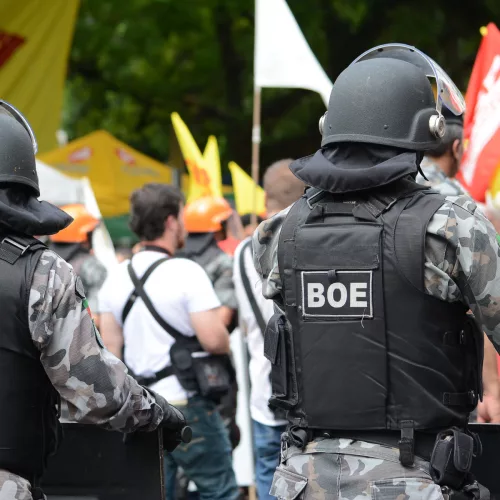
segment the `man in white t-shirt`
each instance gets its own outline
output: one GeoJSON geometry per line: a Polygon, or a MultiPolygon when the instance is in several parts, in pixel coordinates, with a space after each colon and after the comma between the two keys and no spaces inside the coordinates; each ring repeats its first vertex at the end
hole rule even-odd
{"type": "MultiPolygon", "coordinates": [[[[234,260],[233,278],[239,306],[239,319],[242,330],[246,333],[250,357],[249,367],[251,383],[250,410],[253,423],[253,435],[256,464],[256,480],[259,500],[275,499],[269,493],[275,470],[279,463],[281,433],[285,430],[287,421],[279,418],[269,409],[268,402],[271,395],[271,386],[270,382],[271,364],[264,356],[264,326],[273,314],[273,301],[265,299],[262,294],[262,285],[253,263],[251,238],[247,238],[236,249],[234,260]]],[[[289,169],[292,159],[276,162],[267,169],[264,178],[264,187],[266,194],[266,204],[267,218],[286,208],[300,198],[304,191],[304,184],[293,175],[289,169]]]]}
{"type": "Polygon", "coordinates": [[[183,221],[184,198],[177,188],[162,184],[148,184],[132,193],[130,226],[141,240],[142,248],[130,261],[124,261],[108,277],[100,292],[102,337],[108,349],[118,357],[122,357],[133,374],[156,392],[174,402],[181,409],[193,431],[193,441],[188,446],[179,446],[176,451],[165,455],[167,499],[175,499],[175,475],[177,466],[182,467],[187,477],[195,483],[202,498],[231,500],[238,498],[238,489],[232,467],[231,450],[228,434],[212,401],[199,395],[195,390],[187,390],[172,372],[171,349],[176,341],[158,321],[165,322],[180,335],[197,339],[206,353],[226,355],[229,351],[229,335],[218,313],[220,303],[208,277],[202,268],[191,260],[171,257],[184,245],[185,233],[183,221]],[[147,306],[142,297],[131,299],[135,288],[128,269],[129,262],[138,280],[142,280],[148,274],[143,287],[157,316],[147,306]],[[158,266],[149,274],[147,270],[156,262],[158,266]]]}

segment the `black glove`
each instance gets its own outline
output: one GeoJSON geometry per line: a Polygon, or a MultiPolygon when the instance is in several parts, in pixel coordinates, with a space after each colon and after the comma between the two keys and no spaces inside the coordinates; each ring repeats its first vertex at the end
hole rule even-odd
{"type": "Polygon", "coordinates": [[[187,425],[185,418],[181,411],[168,403],[163,397],[148,388],[148,391],[152,393],[155,398],[156,402],[163,410],[163,418],[159,425],[163,431],[163,441],[164,449],[170,452],[174,451],[181,442],[190,443],[192,435],[191,429],[187,425]]]}

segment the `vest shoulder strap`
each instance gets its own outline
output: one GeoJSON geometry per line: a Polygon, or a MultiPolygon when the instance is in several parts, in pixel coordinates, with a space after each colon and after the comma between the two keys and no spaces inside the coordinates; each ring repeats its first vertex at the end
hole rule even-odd
{"type": "MultiPolygon", "coordinates": [[[[293,268],[294,251],[293,250],[295,231],[298,225],[301,211],[305,205],[312,208],[310,204],[310,199],[306,194],[294,203],[286,217],[281,228],[278,244],[278,264],[282,287],[281,295],[283,302],[278,304],[284,311],[284,305],[295,303],[295,298],[292,291],[293,289],[287,281],[287,272],[291,272],[293,268]]],[[[305,209],[308,213],[311,210],[306,207],[305,209]]]]}
{"type": "Polygon", "coordinates": [[[21,256],[28,252],[32,252],[46,247],[43,243],[35,238],[27,236],[10,235],[5,237],[4,237],[0,244],[0,259],[12,265],[16,263],[21,256]]]}
{"type": "Polygon", "coordinates": [[[420,291],[425,292],[424,277],[426,236],[429,223],[436,212],[444,203],[444,196],[433,192],[423,192],[419,195],[416,195],[405,204],[395,222],[394,235],[394,242],[395,246],[394,251],[398,261],[398,266],[403,275],[420,291]],[[415,251],[415,249],[420,249],[420,251],[415,251]]]}

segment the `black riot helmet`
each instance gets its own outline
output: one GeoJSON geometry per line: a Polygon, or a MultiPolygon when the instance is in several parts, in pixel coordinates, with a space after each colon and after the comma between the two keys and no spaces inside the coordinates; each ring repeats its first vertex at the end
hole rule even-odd
{"type": "Polygon", "coordinates": [[[35,156],[37,149],[37,143],[33,132],[29,124],[22,114],[14,107],[4,101],[0,100],[0,184],[7,183],[14,183],[26,185],[33,189],[37,197],[40,195],[35,156]]]}
{"type": "Polygon", "coordinates": [[[419,151],[432,149],[439,145],[445,131],[445,120],[441,112],[443,105],[455,115],[461,115],[465,109],[465,100],[448,75],[430,58],[416,48],[402,44],[388,44],[373,48],[358,57],[336,80],[331,93],[328,110],[320,121],[320,131],[323,137],[322,146],[342,142],[360,142],[390,146],[419,151]],[[437,99],[435,99],[429,77],[435,80],[437,91],[437,99]]]}

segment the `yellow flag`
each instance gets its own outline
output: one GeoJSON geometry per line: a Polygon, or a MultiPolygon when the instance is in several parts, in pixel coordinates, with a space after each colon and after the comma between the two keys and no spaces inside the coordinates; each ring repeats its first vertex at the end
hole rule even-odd
{"type": "Polygon", "coordinates": [[[229,167],[232,177],[235,200],[237,212],[241,215],[254,212],[259,215],[263,215],[266,211],[265,206],[265,192],[260,186],[256,185],[252,178],[234,162],[230,162],[229,167]],[[254,208],[254,192],[255,186],[257,190],[256,203],[254,208]]]}
{"type": "Polygon", "coordinates": [[[104,217],[112,217],[129,213],[129,199],[131,192],[149,182],[164,183],[172,183],[172,173],[171,168],[137,151],[114,137],[106,131],[97,131],[71,142],[63,147],[39,156],[39,159],[69,176],[78,178],[85,177],[89,178],[100,209],[104,217]]]}
{"type": "Polygon", "coordinates": [[[67,62],[78,8],[79,0],[0,0],[0,98],[10,102],[24,114],[30,123],[36,135],[40,153],[57,147],[56,132],[60,125],[64,83],[66,76],[67,62]]]}
{"type": "Polygon", "coordinates": [[[216,136],[210,136],[207,142],[203,155],[205,162],[205,167],[210,177],[211,189],[212,194],[216,196],[222,196],[222,186],[221,171],[220,158],[216,136]]]}
{"type": "MultiPolygon", "coordinates": [[[[188,200],[190,202],[204,196],[221,194],[220,179],[220,165],[219,168],[219,183],[217,187],[217,179],[215,179],[207,167],[207,163],[188,128],[178,114],[174,112],[171,116],[172,121],[177,138],[186,164],[190,175],[190,186],[188,200]]],[[[209,148],[209,156],[213,156],[213,146],[207,145],[209,148]]]]}

